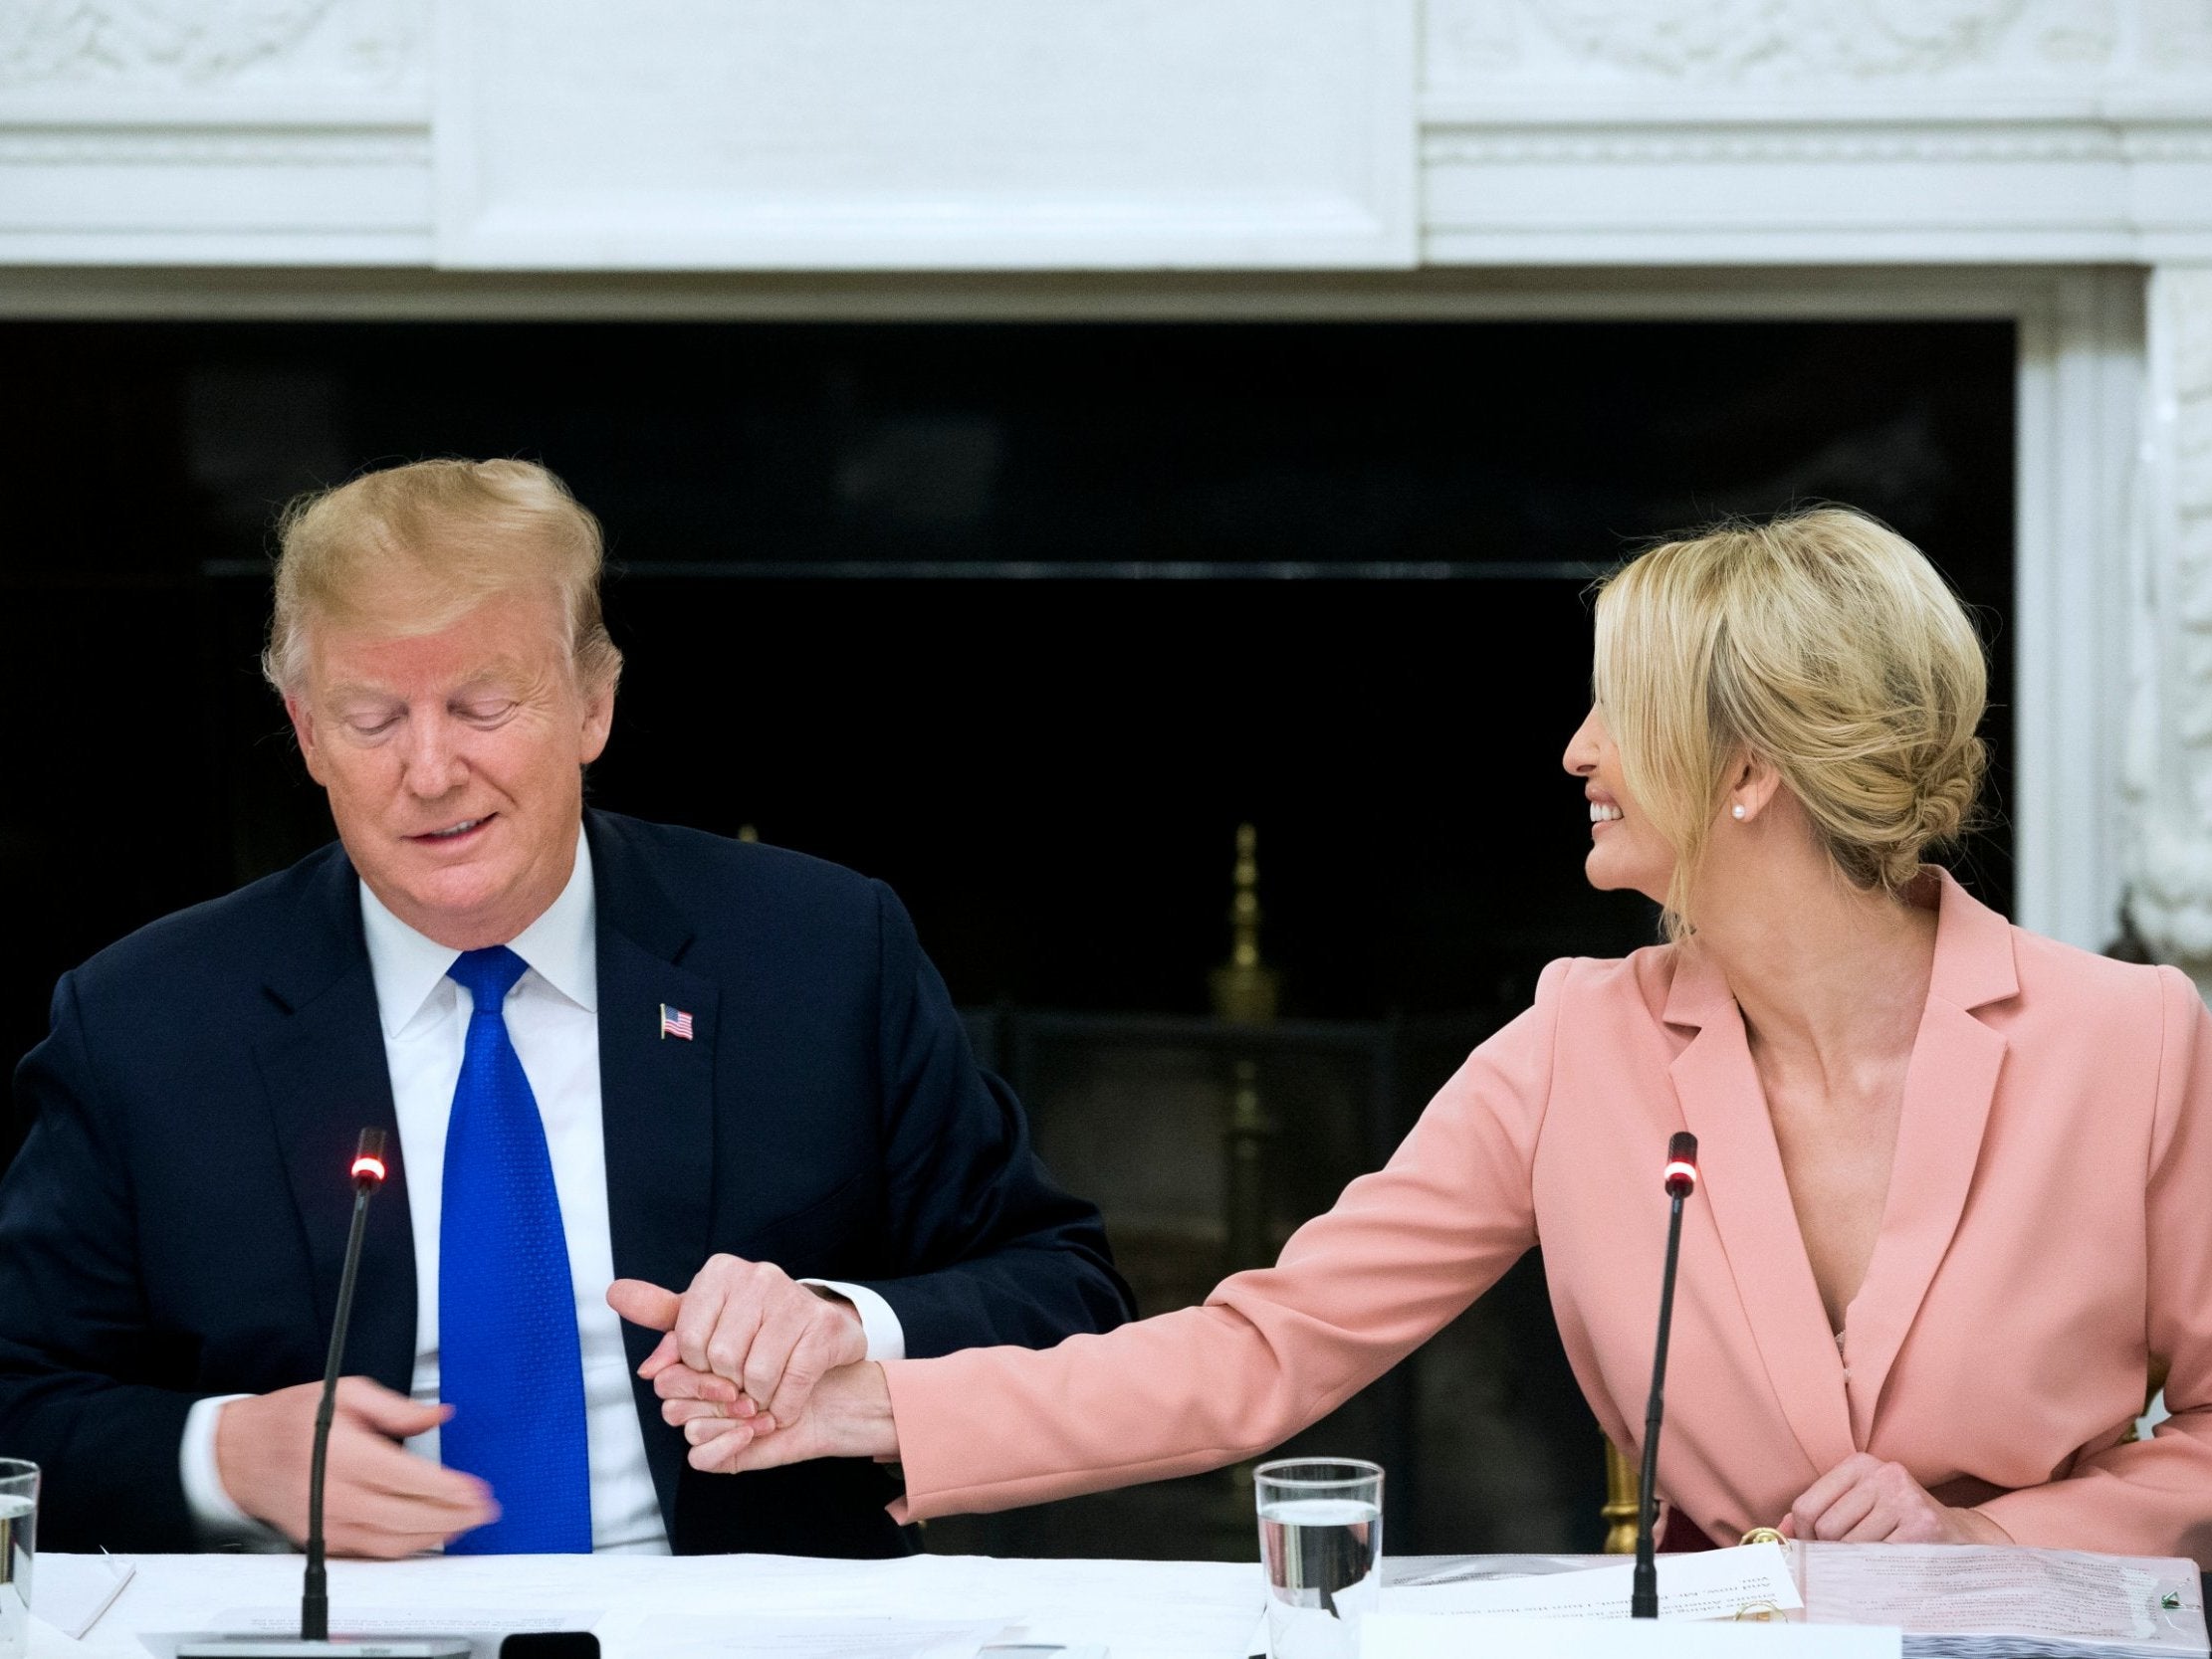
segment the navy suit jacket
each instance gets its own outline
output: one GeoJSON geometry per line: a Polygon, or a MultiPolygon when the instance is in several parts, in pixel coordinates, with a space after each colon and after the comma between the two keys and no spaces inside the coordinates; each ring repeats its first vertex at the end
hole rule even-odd
{"type": "MultiPolygon", "coordinates": [[[[65,1551],[197,1549],[177,1465],[184,1418],[196,1398],[273,1389],[321,1377],[352,1200],[346,1170],[359,1128],[380,1125],[397,1150],[388,1184],[372,1205],[345,1368],[405,1393],[415,1357],[416,1282],[407,1194],[411,1171],[397,1134],[353,868],[334,844],[279,875],[144,928],[61,979],[48,1036],[20,1065],[15,1084],[33,1127],[0,1191],[0,1448],[43,1464],[42,1543],[65,1551]]],[[[593,811],[585,815],[596,889],[600,1065],[614,1271],[679,1289],[717,1251],[871,1287],[897,1312],[914,1357],[992,1343],[1039,1347],[1118,1324],[1133,1312],[1093,1207],[1057,1189],[1033,1156],[1018,1102],[974,1060],[945,989],[888,888],[806,856],[593,811]],[[660,1037],[662,1003],[693,1014],[693,1041],[660,1037]]],[[[884,1510],[891,1476],[869,1461],[831,1461],[733,1477],[697,1475],[644,1383],[635,1396],[672,1548],[880,1556],[906,1547],[884,1510]]],[[[624,1327],[633,1364],[651,1350],[652,1334],[624,1327]]]]}

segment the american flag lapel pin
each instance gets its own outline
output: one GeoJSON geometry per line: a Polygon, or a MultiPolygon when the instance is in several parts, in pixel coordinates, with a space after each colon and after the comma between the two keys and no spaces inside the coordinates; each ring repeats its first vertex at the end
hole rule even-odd
{"type": "Polygon", "coordinates": [[[659,1006],[659,1035],[664,1040],[671,1036],[688,1041],[694,1038],[693,1016],[690,1012],[672,1007],[664,1003],[659,1006]]]}

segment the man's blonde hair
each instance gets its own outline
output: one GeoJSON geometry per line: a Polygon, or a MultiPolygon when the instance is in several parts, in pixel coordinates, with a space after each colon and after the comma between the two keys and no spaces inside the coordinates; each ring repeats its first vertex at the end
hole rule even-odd
{"type": "Polygon", "coordinates": [[[438,632],[494,595],[539,588],[558,602],[579,683],[594,689],[615,684],[623,662],[604,625],[598,587],[604,555],[600,525],[549,469],[529,461],[439,459],[394,466],[293,500],[280,516],[274,610],[262,670],[281,695],[295,693],[303,684],[308,665],[308,627],[317,621],[406,636],[438,632]]]}
{"type": "Polygon", "coordinates": [[[1678,857],[1664,908],[1668,935],[1684,937],[1693,926],[1688,901],[1735,766],[1748,757],[1769,763],[1802,807],[1838,872],[1857,888],[1901,893],[1929,848],[1955,841],[1969,824],[1988,756],[1977,731],[1986,702],[1986,666],[1978,634],[1957,597],[1914,545],[1865,514],[1825,506],[1760,522],[1729,522],[1695,537],[1654,546],[1605,579],[1597,604],[1594,695],[1619,749],[1628,790],[1678,857]]]}

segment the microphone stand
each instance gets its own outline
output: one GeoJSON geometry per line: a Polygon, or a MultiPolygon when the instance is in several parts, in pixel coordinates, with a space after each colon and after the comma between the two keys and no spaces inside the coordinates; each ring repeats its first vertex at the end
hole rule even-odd
{"type": "Polygon", "coordinates": [[[311,1462],[309,1525],[301,1619],[301,1641],[328,1642],[329,1605],[325,1527],[325,1497],[329,1439],[333,1424],[335,1390],[341,1372],[369,1201],[381,1180],[382,1168],[380,1162],[372,1173],[363,1167],[363,1160],[381,1151],[382,1132],[364,1129],[353,1170],[355,1195],[321,1396],[316,1417],[311,1462]],[[375,1146],[372,1152],[367,1144],[373,1136],[375,1146]]]}
{"type": "Polygon", "coordinates": [[[1657,1619],[1659,1613],[1654,1534],[1657,1520],[1657,1463],[1663,1408],[1663,1392],[1684,1201],[1696,1185],[1696,1141],[1693,1135],[1681,1131],[1670,1139],[1664,1184],[1671,1199],[1652,1384],[1649,1396],[1641,1467],[1639,1520],[1630,1615],[1634,1619],[1657,1619]]]}
{"type": "Polygon", "coordinates": [[[312,1445],[306,1565],[299,1638],[235,1635],[184,1639],[175,1650],[178,1659],[467,1659],[474,1647],[467,1637],[393,1637],[351,1642],[330,1639],[325,1530],[325,1492],[329,1441],[334,1416],[334,1394],[341,1371],[370,1199],[385,1177],[382,1130],[364,1127],[350,1170],[355,1196],[312,1445]]]}

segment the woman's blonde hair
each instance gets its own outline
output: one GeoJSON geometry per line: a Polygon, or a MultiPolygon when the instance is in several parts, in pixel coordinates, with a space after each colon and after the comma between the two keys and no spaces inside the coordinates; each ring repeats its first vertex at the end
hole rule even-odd
{"type": "Polygon", "coordinates": [[[312,622],[370,627],[402,636],[437,632],[492,596],[537,587],[551,592],[559,604],[578,682],[593,689],[614,684],[623,662],[603,623],[598,586],[604,556],[600,525],[548,468],[527,461],[438,459],[369,472],[341,486],[297,497],[281,513],[273,614],[262,666],[267,679],[283,695],[299,690],[308,668],[307,627],[312,622]]]}
{"type": "Polygon", "coordinates": [[[1915,546],[1867,515],[1824,506],[1760,522],[1735,522],[1649,549],[1604,580],[1596,603],[1595,697],[1620,752],[1627,789],[1678,857],[1665,904],[1666,933],[1677,939],[1691,932],[1689,898],[1735,767],[1748,758],[1769,763],[1802,807],[1838,872],[1859,889],[1899,893],[1914,878],[1925,850],[1955,841],[1968,825],[1986,765],[1986,747],[1976,733],[1986,701],[1986,668],[1980,640],[1960,601],[1915,546]]]}

